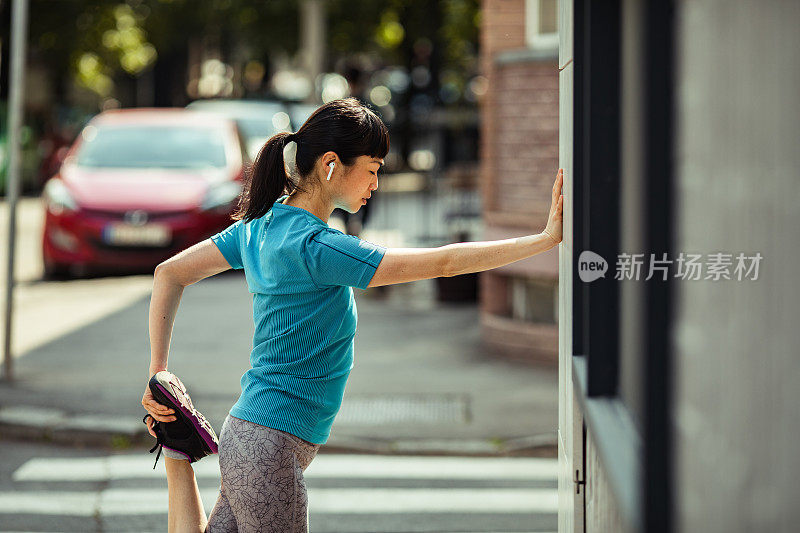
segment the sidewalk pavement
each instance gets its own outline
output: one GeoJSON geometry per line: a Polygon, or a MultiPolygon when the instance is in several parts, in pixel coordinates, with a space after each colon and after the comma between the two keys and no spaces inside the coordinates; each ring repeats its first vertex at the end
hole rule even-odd
{"type": "MultiPolygon", "coordinates": [[[[437,303],[433,279],[390,287],[386,297],[377,289],[355,290],[359,316],[355,345],[355,360],[342,407],[323,452],[484,455],[524,455],[557,456],[558,369],[522,365],[495,359],[480,344],[479,312],[476,305],[437,303]]],[[[122,448],[153,443],[140,420],[145,413],[140,404],[149,357],[147,322],[149,295],[106,317],[30,351],[15,361],[15,383],[0,383],[0,438],[47,440],[77,445],[122,448]]],[[[250,299],[240,273],[231,271],[186,288],[175,324],[169,366],[186,383],[195,404],[219,431],[227,411],[239,395],[239,378],[247,368],[253,330],[250,299]]]]}

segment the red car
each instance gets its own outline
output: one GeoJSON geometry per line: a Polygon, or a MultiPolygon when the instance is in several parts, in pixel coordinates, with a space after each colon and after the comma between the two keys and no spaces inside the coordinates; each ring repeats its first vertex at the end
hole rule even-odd
{"type": "Polygon", "coordinates": [[[241,191],[244,165],[248,162],[246,148],[233,121],[182,109],[129,109],[104,112],[90,121],[69,150],[57,175],[48,181],[43,192],[46,211],[43,239],[43,257],[46,275],[50,277],[99,271],[140,272],[152,270],[161,261],[227,227],[241,191]]]}

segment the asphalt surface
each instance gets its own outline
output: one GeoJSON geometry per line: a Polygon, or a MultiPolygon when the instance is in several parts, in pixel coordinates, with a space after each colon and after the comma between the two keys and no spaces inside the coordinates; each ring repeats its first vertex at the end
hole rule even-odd
{"type": "MultiPolygon", "coordinates": [[[[557,369],[530,367],[494,359],[481,347],[477,308],[473,305],[438,304],[431,296],[431,289],[422,282],[399,288],[385,301],[368,291],[358,291],[359,324],[355,342],[355,365],[348,383],[344,403],[328,444],[331,448],[370,451],[488,453],[505,451],[500,444],[509,442],[513,448],[555,444],[557,417],[557,369]]],[[[143,435],[141,396],[144,390],[149,357],[147,314],[149,295],[28,352],[15,360],[15,382],[0,385],[0,424],[21,425],[26,417],[45,429],[69,429],[73,438],[94,433],[127,434],[128,428],[143,435]]],[[[238,395],[240,375],[247,369],[253,331],[250,296],[240,273],[223,274],[186,288],[174,327],[169,366],[186,384],[196,405],[218,429],[238,395]]],[[[104,297],[113,298],[113,286],[104,297]]]]}

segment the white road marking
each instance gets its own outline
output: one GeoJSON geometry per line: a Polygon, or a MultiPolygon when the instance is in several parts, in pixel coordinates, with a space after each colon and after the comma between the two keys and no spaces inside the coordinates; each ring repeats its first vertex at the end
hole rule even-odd
{"type": "MultiPolygon", "coordinates": [[[[528,513],[556,513],[558,509],[557,489],[349,489],[345,488],[325,489],[309,488],[310,513],[339,514],[402,513],[434,513],[438,512],[479,513],[509,512],[528,513]]],[[[21,514],[54,515],[87,517],[99,514],[103,516],[126,515],[149,515],[168,512],[167,490],[163,489],[121,489],[104,489],[101,493],[69,491],[28,491],[0,492],[0,514],[21,514]]],[[[206,510],[212,508],[219,492],[215,489],[200,490],[206,510]]]]}
{"type": "MultiPolygon", "coordinates": [[[[357,455],[338,455],[319,454],[304,473],[307,478],[418,479],[496,480],[501,479],[524,480],[557,480],[557,459],[527,458],[484,458],[357,455]]],[[[156,470],[152,469],[153,457],[145,454],[66,459],[58,458],[37,458],[28,461],[12,474],[13,481],[91,481],[129,479],[164,479],[163,461],[156,470]]],[[[211,456],[193,464],[197,479],[219,479],[218,456],[211,456]]]]}
{"type": "MultiPolygon", "coordinates": [[[[163,468],[152,470],[152,456],[138,453],[86,458],[34,458],[24,464],[11,475],[14,482],[93,482],[123,480],[154,480],[155,488],[119,488],[79,490],[22,490],[0,492],[0,514],[60,515],[82,517],[129,515],[136,516],[167,513],[168,501],[163,468]]],[[[380,513],[530,513],[553,514],[558,512],[558,489],[520,488],[312,488],[308,489],[311,513],[349,515],[380,513]]],[[[557,480],[557,464],[556,459],[522,458],[488,458],[346,455],[320,454],[306,471],[307,479],[340,479],[350,481],[361,479],[479,480],[557,480]]],[[[213,456],[193,465],[197,479],[207,481],[219,481],[218,456],[213,456]]],[[[219,491],[215,488],[202,488],[201,495],[206,510],[212,509],[219,491]]]]}
{"type": "Polygon", "coordinates": [[[97,508],[99,494],[95,492],[84,492],[72,491],[68,492],[32,491],[17,491],[13,492],[0,492],[0,513],[7,514],[34,514],[76,516],[92,516],[97,508]]]}
{"type": "Polygon", "coordinates": [[[458,479],[513,479],[517,480],[548,479],[558,479],[558,463],[556,459],[527,458],[447,457],[354,455],[328,455],[322,454],[317,456],[305,472],[307,478],[333,478],[337,477],[378,478],[458,479]]]}

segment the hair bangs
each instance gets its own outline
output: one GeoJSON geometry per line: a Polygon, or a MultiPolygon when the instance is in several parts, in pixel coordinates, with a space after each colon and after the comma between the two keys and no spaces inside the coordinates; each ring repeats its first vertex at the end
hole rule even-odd
{"type": "Polygon", "coordinates": [[[372,157],[385,158],[389,151],[389,135],[388,130],[384,123],[375,113],[368,109],[365,109],[366,120],[363,145],[367,151],[364,155],[372,157]]]}

